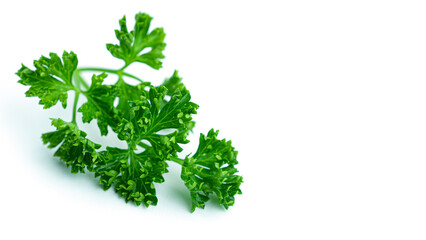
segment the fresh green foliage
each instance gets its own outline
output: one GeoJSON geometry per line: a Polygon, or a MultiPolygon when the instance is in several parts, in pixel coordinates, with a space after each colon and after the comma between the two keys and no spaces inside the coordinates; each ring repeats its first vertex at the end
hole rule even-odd
{"type": "Polygon", "coordinates": [[[156,205],[158,200],[157,200],[154,182],[160,183],[164,182],[163,174],[167,172],[168,165],[164,160],[157,156],[155,152],[151,149],[150,149],[138,154],[130,149],[109,148],[108,146],[106,151],[101,152],[103,162],[97,165],[95,174],[100,177],[100,184],[102,184],[105,190],[113,186],[119,195],[125,198],[126,202],[133,201],[138,205],[144,203],[147,207],[150,205],[156,205]]]}
{"type": "Polygon", "coordinates": [[[234,166],[238,163],[236,158],[238,154],[231,145],[231,141],[221,140],[217,139],[218,132],[211,129],[206,136],[201,133],[199,146],[197,152],[191,157],[185,159],[182,170],[181,178],[184,180],[185,184],[191,192],[192,204],[192,212],[197,207],[204,208],[205,204],[209,199],[209,194],[214,193],[218,197],[219,201],[226,209],[234,204],[234,195],[238,193],[241,194],[239,187],[242,181],[242,177],[234,174],[238,171],[234,166]]]}
{"type": "Polygon", "coordinates": [[[137,13],[133,31],[128,32],[125,16],[119,21],[120,29],[115,31],[119,44],[107,44],[107,48],[113,56],[124,61],[124,66],[117,70],[101,68],[77,68],[78,61],[75,53],[64,51],[61,59],[56,53],[50,53],[49,58],[43,56],[34,62],[35,71],[23,65],[16,74],[21,78],[18,82],[29,87],[26,96],[40,98],[39,103],[48,109],[59,102],[67,109],[68,91],[74,91],[75,95],[72,111],[72,120],[68,122],[58,118],[51,121],[56,130],[42,135],[43,144],[48,144],[48,148],[57,148],[54,156],[58,157],[70,168],[72,173],[92,172],[105,190],[112,188],[127,202],[131,201],[138,205],[156,205],[158,201],[156,194],[155,184],[164,182],[164,174],[168,172],[169,160],[182,165],[181,177],[190,192],[193,212],[196,208],[204,208],[211,194],[215,194],[220,202],[226,209],[234,204],[234,196],[241,193],[240,186],[243,181],[241,176],[236,175],[237,153],[229,141],[217,139],[218,131],[210,130],[206,136],[201,134],[198,150],[191,157],[179,158],[178,154],[183,150],[182,146],[189,142],[188,137],[195,125],[193,115],[197,113],[198,105],[192,102],[190,93],[182,82],[177,70],[159,86],[155,86],[125,71],[128,66],[136,62],[143,63],[155,69],[161,68],[162,64],[165,35],[161,27],[150,31],[151,17],[143,13],[137,13]],[[77,113],[81,113],[83,123],[97,122],[101,135],[108,135],[109,129],[116,133],[118,139],[127,143],[127,148],[120,148],[105,146],[104,150],[100,150],[101,146],[88,139],[86,133],[80,130],[77,124],[77,113]],[[104,80],[108,77],[107,73],[118,76],[118,80],[113,84],[105,84],[104,80]],[[93,74],[89,85],[82,77],[81,72],[101,73],[93,74]],[[132,78],[141,82],[135,86],[125,82],[126,78],[132,78]],[[85,102],[79,106],[79,95],[85,96],[85,102]]]}
{"type": "Polygon", "coordinates": [[[17,74],[21,79],[17,82],[27,86],[31,86],[29,90],[25,93],[27,97],[40,97],[40,104],[44,106],[45,109],[52,107],[59,101],[61,102],[63,107],[66,108],[68,95],[66,91],[74,89],[72,82],[72,76],[77,67],[77,57],[73,52],[69,53],[64,51],[62,58],[63,59],[63,63],[58,55],[54,53],[50,53],[50,58],[43,56],[38,60],[34,61],[35,71],[31,70],[23,65],[17,74]]]}
{"type": "Polygon", "coordinates": [[[82,121],[85,123],[90,123],[93,119],[97,119],[97,123],[102,135],[108,135],[108,125],[115,128],[118,124],[117,111],[113,105],[115,99],[117,95],[117,87],[113,85],[104,85],[102,84],[107,75],[104,73],[101,74],[92,76],[92,82],[89,88],[85,93],[87,100],[77,111],[82,113],[82,121]]]}
{"type": "Polygon", "coordinates": [[[56,127],[57,131],[45,133],[42,136],[43,144],[49,144],[47,148],[54,148],[61,144],[61,145],[53,155],[58,157],[67,164],[66,165],[71,167],[71,172],[75,173],[82,172],[87,168],[90,172],[93,169],[99,154],[95,151],[102,146],[94,143],[86,138],[87,134],[83,131],[79,130],[75,123],[66,122],[61,119],[52,119],[52,125],[56,127]]]}
{"type": "Polygon", "coordinates": [[[168,91],[167,90],[167,95],[172,95],[175,91],[179,90],[181,91],[186,88],[182,82],[182,78],[178,76],[178,71],[175,70],[172,76],[164,81],[162,85],[166,87],[168,91]]]}
{"type": "Polygon", "coordinates": [[[129,65],[134,62],[139,62],[144,63],[155,69],[161,69],[162,63],[159,59],[165,58],[162,52],[166,45],[164,42],[165,34],[162,28],[157,28],[148,33],[152,17],[144,13],[138,13],[135,18],[136,22],[133,31],[129,32],[128,33],[125,15],[119,22],[120,26],[120,30],[115,30],[116,36],[119,41],[119,45],[107,44],[107,48],[114,57],[124,60],[126,65],[129,65]],[[151,50],[145,53],[141,53],[145,49],[151,50]]]}

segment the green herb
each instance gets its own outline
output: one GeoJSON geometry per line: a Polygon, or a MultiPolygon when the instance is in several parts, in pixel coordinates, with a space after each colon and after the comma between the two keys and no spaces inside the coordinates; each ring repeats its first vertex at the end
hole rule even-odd
{"type": "Polygon", "coordinates": [[[234,196],[241,193],[240,187],[243,177],[236,175],[237,153],[229,141],[217,139],[218,131],[210,130],[207,135],[200,134],[199,147],[195,154],[181,158],[177,157],[183,145],[189,142],[187,138],[195,124],[192,118],[199,106],[192,102],[190,94],[176,71],[159,86],[155,86],[125,71],[129,65],[136,62],[143,63],[155,69],[161,68],[162,64],[165,34],[162,28],[150,29],[151,17],[143,13],[137,13],[134,30],[128,32],[125,16],[119,21],[120,29],[114,31],[120,44],[106,44],[108,51],[115,57],[124,61],[124,66],[117,70],[101,68],[79,68],[76,53],[64,51],[62,58],[53,52],[47,57],[43,56],[34,62],[35,71],[23,65],[16,74],[20,77],[19,83],[30,87],[26,93],[26,97],[38,97],[45,110],[61,102],[63,108],[67,108],[68,92],[75,91],[71,122],[67,122],[59,118],[51,120],[56,130],[42,135],[43,142],[50,148],[57,148],[54,156],[59,157],[75,173],[93,172],[105,190],[112,187],[126,202],[131,201],[138,205],[156,205],[158,201],[154,183],[164,183],[163,173],[168,172],[168,160],[182,165],[181,177],[190,192],[192,200],[192,212],[198,207],[203,209],[211,194],[215,194],[220,202],[226,209],[234,204],[234,196]],[[87,134],[78,128],[76,118],[77,112],[81,112],[83,124],[96,119],[101,135],[108,135],[108,127],[116,133],[119,140],[125,141],[128,147],[124,149],[106,146],[106,150],[100,151],[101,146],[88,139],[87,134]],[[117,82],[110,85],[104,84],[104,79],[108,77],[107,73],[119,76],[117,82]],[[90,85],[81,77],[83,72],[101,73],[92,76],[90,85]],[[133,85],[126,82],[124,77],[133,78],[141,83],[133,85]],[[84,95],[87,101],[78,107],[79,95],[84,95]]]}

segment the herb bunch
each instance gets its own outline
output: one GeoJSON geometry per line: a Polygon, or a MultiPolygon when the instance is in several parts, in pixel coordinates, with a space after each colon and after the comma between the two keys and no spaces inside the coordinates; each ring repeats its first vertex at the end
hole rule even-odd
{"type": "Polygon", "coordinates": [[[132,31],[128,32],[125,15],[119,22],[120,29],[114,30],[119,44],[107,44],[107,49],[114,57],[124,61],[124,66],[119,69],[91,68],[79,68],[76,53],[64,51],[61,58],[55,52],[34,61],[35,71],[23,65],[16,74],[20,77],[19,83],[30,87],[26,93],[26,97],[38,97],[45,110],[60,102],[63,108],[67,108],[68,92],[75,91],[74,103],[72,107],[72,119],[68,122],[60,118],[51,119],[52,124],[57,130],[42,134],[42,140],[48,147],[56,149],[54,155],[64,162],[74,173],[92,172],[104,189],[113,188],[127,202],[131,201],[138,205],[156,205],[158,201],[154,183],[164,183],[163,174],[168,172],[168,160],[182,165],[181,177],[190,193],[192,201],[192,212],[197,208],[203,208],[212,194],[216,195],[220,202],[226,209],[234,204],[234,196],[241,193],[242,176],[236,175],[237,152],[228,140],[218,138],[218,131],[211,129],[206,135],[200,134],[198,149],[194,155],[179,158],[178,153],[182,151],[182,145],[189,142],[188,137],[195,125],[192,116],[197,113],[198,105],[192,102],[190,93],[176,71],[159,86],[155,86],[127,72],[127,67],[134,63],[143,63],[158,71],[162,66],[165,34],[162,28],[156,28],[150,31],[151,17],[143,12],[135,15],[135,25],[132,31]],[[127,142],[127,149],[106,146],[105,150],[100,151],[101,145],[93,142],[87,136],[77,125],[77,112],[81,113],[83,123],[89,123],[93,120],[97,121],[101,135],[108,135],[108,128],[115,132],[119,140],[127,142]],[[107,74],[115,74],[119,79],[113,84],[103,84],[107,74]],[[87,83],[82,76],[82,72],[92,72],[91,82],[87,83]],[[136,85],[129,84],[124,78],[131,78],[141,82],[136,85]],[[87,101],[78,107],[79,95],[84,95],[87,101]]]}

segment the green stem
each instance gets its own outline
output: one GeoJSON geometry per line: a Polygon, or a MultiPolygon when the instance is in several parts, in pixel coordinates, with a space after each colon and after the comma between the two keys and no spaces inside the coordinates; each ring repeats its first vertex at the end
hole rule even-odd
{"type": "Polygon", "coordinates": [[[144,148],[145,149],[152,147],[142,142],[139,142],[136,144],[144,148]]]}
{"type": "Polygon", "coordinates": [[[127,64],[127,62],[122,68],[117,71],[124,71],[124,69],[125,69],[131,64],[127,64]]]}
{"type": "Polygon", "coordinates": [[[87,84],[78,73],[74,72],[74,82],[75,80],[73,87],[74,87],[75,95],[72,112],[72,123],[77,124],[76,121],[77,106],[79,97],[81,92],[80,84],[83,84],[86,88],[87,84]]]}
{"type": "Polygon", "coordinates": [[[124,72],[123,73],[124,68],[124,67],[118,70],[109,69],[105,68],[80,68],[75,71],[82,72],[87,71],[98,72],[102,72],[111,73],[115,74],[119,76],[126,76],[134,79],[141,82],[145,82],[143,80],[131,74],[124,72]]]}
{"type": "Polygon", "coordinates": [[[79,91],[76,91],[74,101],[73,108],[72,123],[76,124],[76,119],[77,105],[80,93],[79,91]]]}
{"type": "Polygon", "coordinates": [[[74,74],[74,79],[75,77],[76,84],[78,88],[79,91],[80,89],[79,87],[80,83],[86,88],[84,89],[88,90],[90,88],[88,84],[86,82],[80,75],[78,71],[77,70],[74,74]]]}
{"type": "Polygon", "coordinates": [[[174,156],[170,156],[168,160],[170,160],[179,164],[182,165],[184,164],[184,160],[174,156]]]}

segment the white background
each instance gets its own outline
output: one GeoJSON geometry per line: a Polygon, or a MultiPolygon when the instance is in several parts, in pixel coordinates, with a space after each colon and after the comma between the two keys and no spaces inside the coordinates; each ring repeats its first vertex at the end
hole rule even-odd
{"type": "MultiPolygon", "coordinates": [[[[0,50],[0,142],[0,239],[169,239],[328,239],[426,239],[426,3],[422,1],[208,1],[3,1],[0,5],[0,50]],[[235,205],[226,211],[214,201],[207,204],[206,209],[190,214],[190,196],[180,178],[180,167],[172,163],[165,183],[157,185],[159,206],[146,208],[127,204],[111,190],[104,192],[90,175],[74,175],[41,143],[40,134],[52,130],[48,117],[71,118],[70,109],[62,110],[59,106],[45,111],[35,98],[25,98],[26,87],[19,85],[15,73],[22,63],[30,67],[33,60],[52,52],[73,51],[77,53],[80,66],[90,66],[119,68],[123,63],[112,58],[105,48],[105,43],[117,43],[113,32],[118,26],[118,20],[125,14],[132,25],[134,13],[146,12],[155,18],[151,25],[165,27],[167,45],[163,69],[155,71],[141,65],[132,65],[129,71],[157,84],[178,68],[195,101],[200,105],[193,142],[186,147],[186,153],[195,152],[199,133],[205,133],[211,128],[220,129],[220,137],[230,139],[239,152],[239,170],[244,179],[243,194],[237,196],[235,205]]],[[[101,138],[93,125],[85,128],[95,141],[106,142],[113,139],[101,138]]]]}

